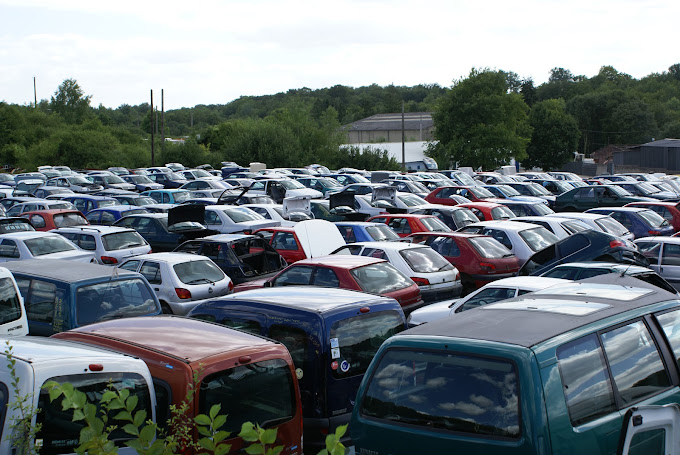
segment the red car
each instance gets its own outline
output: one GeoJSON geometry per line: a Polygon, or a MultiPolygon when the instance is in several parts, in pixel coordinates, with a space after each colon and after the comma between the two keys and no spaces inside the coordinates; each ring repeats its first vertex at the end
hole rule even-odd
{"type": "Polygon", "coordinates": [[[301,260],[287,267],[272,278],[253,281],[240,284],[235,287],[234,292],[264,287],[295,285],[310,285],[330,287],[354,290],[393,298],[398,301],[406,314],[424,305],[418,285],[405,275],[385,260],[363,256],[347,255],[333,255],[316,258],[301,260]]]}
{"type": "Polygon", "coordinates": [[[450,262],[457,267],[460,272],[464,295],[492,281],[517,275],[520,266],[518,258],[503,245],[495,239],[487,235],[456,233],[420,233],[409,236],[414,242],[426,244],[438,252],[450,262]]]}
{"type": "Polygon", "coordinates": [[[672,202],[653,201],[649,202],[634,202],[626,204],[625,207],[641,207],[650,209],[659,214],[671,224],[676,232],[680,232],[680,203],[672,202]]]}
{"type": "Polygon", "coordinates": [[[260,235],[266,239],[270,244],[286,261],[288,265],[308,257],[302,247],[293,227],[273,227],[255,230],[252,234],[260,235]]]}
{"type": "Polygon", "coordinates": [[[56,228],[86,225],[90,224],[80,211],[69,209],[48,209],[36,211],[26,212],[19,215],[23,218],[27,218],[37,231],[49,231],[56,228]]]}
{"type": "Polygon", "coordinates": [[[458,205],[457,201],[451,198],[452,195],[458,195],[466,198],[473,202],[488,201],[494,202],[498,199],[488,190],[480,186],[446,186],[437,188],[434,190],[424,198],[428,202],[433,204],[450,205],[458,205]]]}
{"type": "Polygon", "coordinates": [[[401,237],[406,237],[412,233],[421,232],[453,232],[450,228],[435,215],[399,214],[386,214],[372,217],[365,220],[368,222],[377,222],[386,224],[390,227],[401,237]]]}
{"type": "Polygon", "coordinates": [[[459,204],[458,207],[462,207],[470,209],[480,221],[501,220],[514,218],[516,216],[513,211],[503,204],[490,202],[473,202],[471,203],[459,204]]]}

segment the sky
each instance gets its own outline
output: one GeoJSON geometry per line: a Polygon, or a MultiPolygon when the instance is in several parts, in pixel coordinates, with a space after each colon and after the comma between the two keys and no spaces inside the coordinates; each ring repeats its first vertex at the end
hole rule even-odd
{"type": "Polygon", "coordinates": [[[301,0],[198,0],[192,1],[118,0],[112,2],[71,0],[0,0],[0,101],[29,106],[34,100],[34,77],[38,100],[49,99],[65,79],[75,79],[85,94],[91,96],[91,106],[115,107],[148,103],[153,89],[155,106],[161,107],[160,96],[164,89],[165,111],[202,104],[225,104],[240,97],[266,95],[304,87],[316,90],[340,84],[345,86],[438,84],[447,87],[467,76],[472,68],[511,71],[540,85],[548,80],[551,68],[562,67],[577,75],[594,76],[606,64],[637,79],[665,71],[680,60],[679,40],[674,19],[680,16],[680,0],[526,0],[521,2],[502,0],[360,0],[311,1],[301,0]]]}

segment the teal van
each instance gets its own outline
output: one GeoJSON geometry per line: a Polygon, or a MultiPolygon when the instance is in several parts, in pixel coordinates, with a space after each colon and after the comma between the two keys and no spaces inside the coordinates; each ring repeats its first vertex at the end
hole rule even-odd
{"type": "MultiPolygon", "coordinates": [[[[581,282],[560,285],[428,323],[397,334],[383,344],[366,372],[358,393],[350,425],[351,437],[358,455],[391,455],[419,453],[498,454],[616,454],[625,413],[632,407],[680,403],[680,301],[677,295],[621,274],[609,274],[581,282]]],[[[664,453],[663,431],[644,433],[633,442],[633,453],[664,453]]]]}

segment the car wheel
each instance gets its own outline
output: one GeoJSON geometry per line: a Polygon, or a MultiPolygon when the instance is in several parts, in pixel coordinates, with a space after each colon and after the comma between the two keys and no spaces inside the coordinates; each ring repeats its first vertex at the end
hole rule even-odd
{"type": "Polygon", "coordinates": [[[161,302],[161,307],[163,315],[164,314],[173,314],[173,312],[169,305],[165,302],[161,302]]]}
{"type": "Polygon", "coordinates": [[[461,298],[467,295],[476,290],[476,288],[474,282],[469,275],[463,274],[461,274],[461,277],[462,291],[460,296],[461,298]]]}

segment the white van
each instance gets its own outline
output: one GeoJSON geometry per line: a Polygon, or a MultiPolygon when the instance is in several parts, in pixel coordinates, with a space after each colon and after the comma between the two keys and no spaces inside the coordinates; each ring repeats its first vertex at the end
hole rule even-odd
{"type": "MultiPolygon", "coordinates": [[[[140,359],[111,351],[62,340],[29,336],[23,337],[0,337],[0,343],[4,346],[9,343],[15,364],[15,372],[18,379],[19,397],[31,397],[33,409],[41,410],[32,420],[32,424],[42,424],[41,428],[32,444],[43,447],[39,453],[52,454],[73,454],[78,445],[80,431],[84,424],[72,421],[73,410],[62,411],[61,399],[50,402],[48,390],[41,388],[48,381],[67,382],[86,394],[96,404],[110,385],[119,390],[127,389],[139,399],[137,410],[146,409],[147,415],[155,421],[156,400],[151,376],[145,363],[140,359]]],[[[17,402],[5,346],[5,356],[0,361],[0,417],[1,427],[0,454],[11,454],[17,440],[25,440],[25,434],[11,434],[12,424],[21,417],[11,404],[17,402]]],[[[109,436],[119,447],[119,454],[135,454],[134,450],[123,445],[132,437],[120,429],[117,429],[109,436]]]]}
{"type": "Polygon", "coordinates": [[[15,280],[11,272],[4,267],[0,267],[0,336],[11,335],[28,335],[28,324],[24,301],[19,291],[15,280]]]}

